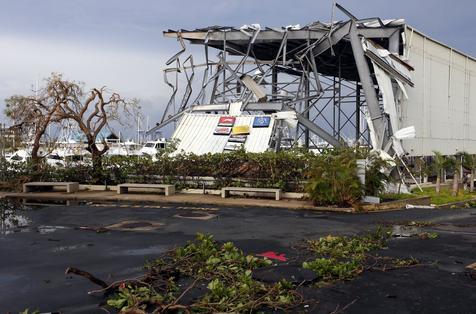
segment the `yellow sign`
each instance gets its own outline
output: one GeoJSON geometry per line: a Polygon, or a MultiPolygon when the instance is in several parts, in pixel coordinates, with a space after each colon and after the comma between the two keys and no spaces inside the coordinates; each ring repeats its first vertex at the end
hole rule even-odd
{"type": "Polygon", "coordinates": [[[250,129],[248,125],[237,125],[239,126],[234,126],[232,130],[232,134],[235,135],[243,135],[248,134],[250,133],[250,129]]]}

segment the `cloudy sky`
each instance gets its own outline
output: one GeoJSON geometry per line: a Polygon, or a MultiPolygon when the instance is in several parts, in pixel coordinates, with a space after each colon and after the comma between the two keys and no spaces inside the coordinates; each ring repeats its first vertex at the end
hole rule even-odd
{"type": "MultiPolygon", "coordinates": [[[[150,116],[151,122],[156,121],[169,96],[169,90],[163,82],[162,70],[165,60],[176,52],[178,46],[174,40],[162,38],[162,30],[183,28],[190,29],[212,25],[240,26],[244,24],[259,23],[264,26],[280,26],[292,24],[304,25],[315,20],[330,21],[332,0],[176,0],[172,1],[156,0],[0,0],[0,108],[3,112],[3,99],[15,94],[28,94],[35,83],[53,72],[63,73],[66,78],[85,82],[89,87],[106,85],[109,89],[117,91],[126,96],[140,98],[146,115],[150,116]]],[[[405,18],[408,23],[432,37],[476,57],[476,29],[473,21],[476,10],[476,1],[472,0],[342,0],[338,2],[359,17],[405,18]]]]}

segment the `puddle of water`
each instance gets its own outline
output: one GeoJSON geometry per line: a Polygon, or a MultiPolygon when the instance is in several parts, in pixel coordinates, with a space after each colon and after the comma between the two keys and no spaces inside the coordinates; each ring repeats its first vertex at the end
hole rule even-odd
{"type": "Polygon", "coordinates": [[[157,254],[160,254],[165,252],[169,250],[169,246],[163,245],[154,245],[156,246],[145,247],[147,248],[131,249],[118,251],[113,253],[115,255],[140,256],[145,255],[157,254]]]}
{"type": "Polygon", "coordinates": [[[63,226],[52,226],[42,225],[37,227],[37,231],[41,234],[47,234],[55,232],[59,230],[66,230],[71,229],[71,228],[63,226]]]}
{"type": "Polygon", "coordinates": [[[127,220],[108,226],[104,227],[109,230],[126,231],[152,231],[158,229],[162,226],[162,224],[158,222],[148,221],[143,221],[127,220]]]}
{"type": "Polygon", "coordinates": [[[74,244],[76,245],[60,246],[56,247],[51,250],[51,251],[55,253],[68,251],[80,249],[85,248],[92,246],[91,244],[74,244]]]}
{"type": "Polygon", "coordinates": [[[193,211],[191,212],[185,213],[181,213],[174,215],[174,217],[179,218],[187,219],[202,220],[209,220],[217,217],[217,215],[206,212],[200,211],[193,211]]]}
{"type": "Polygon", "coordinates": [[[402,238],[413,237],[419,235],[421,232],[419,227],[412,226],[394,225],[392,229],[392,236],[396,238],[402,238]]]}
{"type": "Polygon", "coordinates": [[[151,227],[152,225],[151,223],[147,222],[132,222],[128,223],[122,224],[122,228],[132,229],[146,227],[151,227]]]}
{"type": "Polygon", "coordinates": [[[4,235],[13,233],[18,232],[23,232],[26,230],[25,228],[31,225],[31,220],[24,215],[28,208],[17,202],[13,202],[6,200],[0,200],[0,234],[4,235]]]}

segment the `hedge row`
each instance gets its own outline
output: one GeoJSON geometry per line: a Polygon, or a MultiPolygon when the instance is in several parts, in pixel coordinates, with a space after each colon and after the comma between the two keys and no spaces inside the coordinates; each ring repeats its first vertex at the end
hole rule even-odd
{"type": "Polygon", "coordinates": [[[199,155],[187,154],[180,154],[173,157],[167,155],[159,156],[157,161],[144,157],[135,157],[118,156],[103,158],[102,173],[94,173],[91,166],[83,164],[70,165],[63,168],[41,165],[39,171],[32,171],[33,167],[28,164],[10,164],[5,161],[0,161],[0,180],[18,184],[33,179],[43,181],[77,181],[83,184],[118,184],[133,181],[147,183],[159,182],[173,183],[180,187],[200,187],[202,183],[199,177],[214,177],[215,187],[246,184],[259,187],[278,187],[288,191],[303,191],[303,181],[307,180],[310,168],[319,158],[311,153],[297,151],[254,153],[249,153],[241,151],[227,153],[199,155]]]}

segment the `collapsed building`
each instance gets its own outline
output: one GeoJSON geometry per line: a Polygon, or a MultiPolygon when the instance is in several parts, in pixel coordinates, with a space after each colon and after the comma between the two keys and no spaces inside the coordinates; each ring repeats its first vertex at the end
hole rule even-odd
{"type": "Polygon", "coordinates": [[[340,10],[348,17],[347,21],[327,23],[316,22],[305,26],[295,25],[276,28],[264,28],[257,24],[245,25],[239,28],[216,26],[192,30],[167,30],[163,36],[177,39],[182,49],[166,62],[164,78],[172,93],[161,120],[148,133],[154,132],[172,123],[176,123],[173,138],[178,139],[178,150],[199,154],[244,148],[252,152],[284,149],[295,146],[303,146],[312,149],[358,144],[394,155],[429,156],[436,150],[448,156],[463,151],[476,155],[476,120],[469,118],[476,116],[476,59],[428,37],[401,20],[383,20],[379,18],[359,19],[337,4],[340,10]],[[187,43],[203,46],[202,60],[187,52],[187,43]]]}

